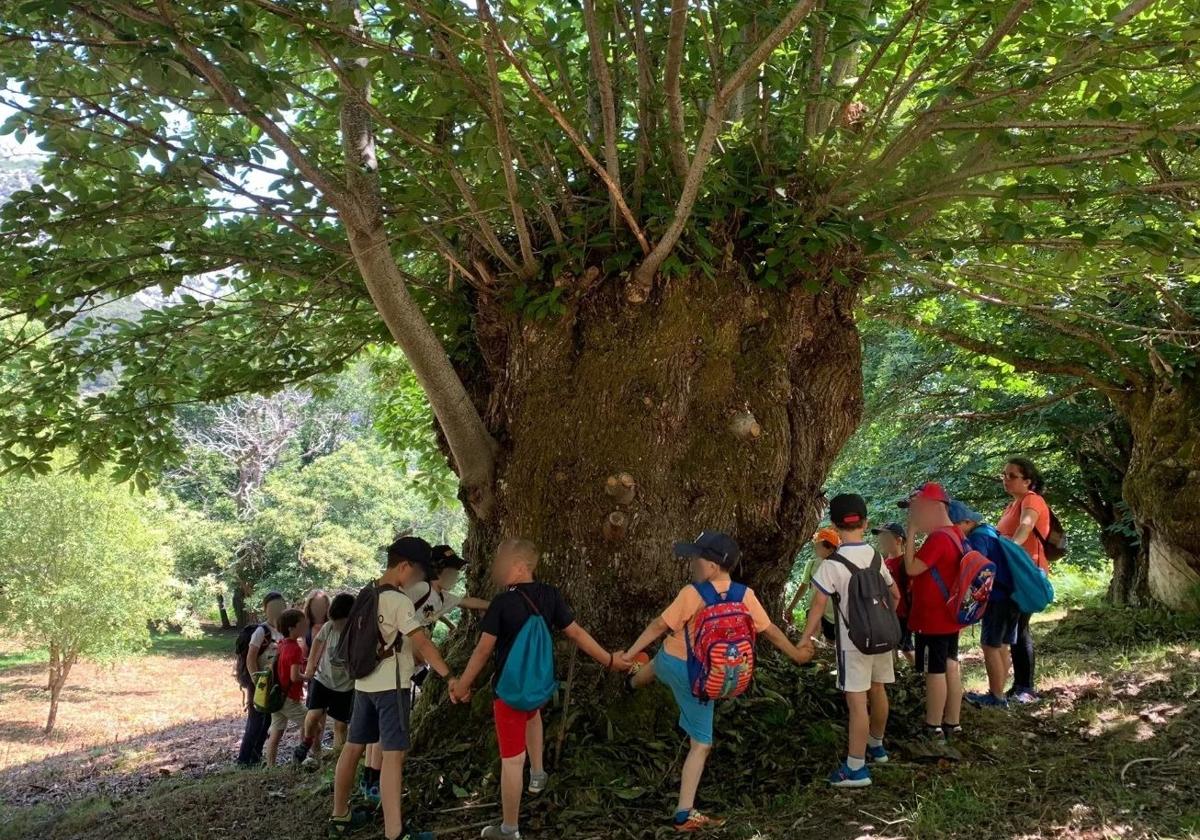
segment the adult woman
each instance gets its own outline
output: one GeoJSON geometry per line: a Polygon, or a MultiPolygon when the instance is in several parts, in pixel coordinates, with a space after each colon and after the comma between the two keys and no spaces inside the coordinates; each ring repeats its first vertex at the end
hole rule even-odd
{"type": "MultiPolygon", "coordinates": [[[[996,525],[997,531],[1023,547],[1038,566],[1046,572],[1049,568],[1043,541],[1050,534],[1050,511],[1042,496],[1043,480],[1035,465],[1027,458],[1013,457],[1006,463],[1002,477],[1004,489],[1012,500],[996,525]]],[[[1031,614],[1021,612],[1018,619],[1018,632],[1016,644],[1011,647],[1013,674],[1013,685],[1007,693],[1010,698],[1020,703],[1036,702],[1034,644],[1029,625],[1031,614]]]]}

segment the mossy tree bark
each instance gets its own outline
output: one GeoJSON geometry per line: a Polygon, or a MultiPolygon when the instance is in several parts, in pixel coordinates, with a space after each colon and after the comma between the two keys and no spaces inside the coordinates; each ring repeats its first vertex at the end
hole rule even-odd
{"type": "Polygon", "coordinates": [[[1147,386],[1128,398],[1125,409],[1134,437],[1132,457],[1124,485],[1124,495],[1139,522],[1150,534],[1148,550],[1148,587],[1153,598],[1174,609],[1200,609],[1200,495],[1200,390],[1193,381],[1176,377],[1159,375],[1147,386]]]}
{"type": "Polygon", "coordinates": [[[774,613],[795,555],[818,521],[825,473],[861,417],[860,343],[851,315],[854,290],[830,283],[821,292],[765,290],[731,273],[711,279],[699,274],[665,282],[645,305],[629,305],[617,285],[595,275],[573,279],[565,313],[542,320],[514,320],[500,302],[479,297],[477,322],[483,374],[473,380],[488,425],[499,445],[495,515],[486,521],[472,517],[466,550],[474,562],[472,586],[486,588],[487,559],[501,538],[521,536],[537,541],[545,554],[539,577],[561,588],[584,624],[607,646],[627,646],[646,620],[664,607],[686,580],[686,569],[672,554],[672,541],[693,538],[702,529],[723,529],[739,540],[744,560],[734,576],[749,583],[774,613]]]}

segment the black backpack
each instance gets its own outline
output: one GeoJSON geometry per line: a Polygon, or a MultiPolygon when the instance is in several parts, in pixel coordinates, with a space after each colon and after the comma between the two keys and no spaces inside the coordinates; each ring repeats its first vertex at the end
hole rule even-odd
{"type": "Polygon", "coordinates": [[[247,664],[248,651],[254,634],[260,628],[264,631],[265,647],[273,643],[269,625],[263,624],[248,624],[240,630],[235,643],[235,655],[236,659],[235,674],[240,685],[247,688],[254,688],[254,682],[253,677],[249,671],[247,664]]]}
{"type": "Polygon", "coordinates": [[[836,591],[832,596],[835,607],[841,615],[851,641],[860,652],[870,655],[893,651],[901,644],[902,633],[889,587],[882,576],[882,556],[876,551],[869,567],[859,567],[836,552],[828,559],[840,563],[850,571],[850,579],[844,600],[836,591]]]}
{"type": "Polygon", "coordinates": [[[359,590],[341,635],[335,655],[339,661],[344,662],[348,674],[355,679],[363,679],[375,671],[381,661],[393,655],[402,648],[403,636],[399,631],[391,645],[386,645],[379,629],[379,593],[383,591],[401,591],[396,586],[371,584],[359,590]]]}

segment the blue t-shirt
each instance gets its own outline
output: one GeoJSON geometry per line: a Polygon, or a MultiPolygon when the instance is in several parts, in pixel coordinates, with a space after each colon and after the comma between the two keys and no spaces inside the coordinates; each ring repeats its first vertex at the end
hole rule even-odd
{"type": "Polygon", "coordinates": [[[1014,588],[1012,576],[999,541],[999,535],[991,525],[979,525],[965,538],[969,546],[982,554],[996,565],[996,574],[989,601],[1002,601],[1008,599],[1014,588]]]}

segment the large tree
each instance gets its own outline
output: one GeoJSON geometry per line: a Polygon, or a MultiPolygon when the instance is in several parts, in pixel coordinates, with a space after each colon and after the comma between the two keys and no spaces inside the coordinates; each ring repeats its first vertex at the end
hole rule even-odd
{"type": "Polygon", "coordinates": [[[792,556],[817,519],[823,476],[861,413],[860,350],[852,313],[863,283],[900,277],[903,266],[943,264],[996,239],[1173,259],[1195,238],[1194,219],[1179,203],[1196,179],[1197,93],[1195,3],[914,0],[496,2],[123,0],[7,2],[2,56],[11,131],[37,137],[47,154],[40,186],[17,194],[3,212],[4,307],[33,321],[8,351],[24,374],[0,407],[7,466],[37,465],[67,441],[87,457],[116,457],[127,472],[153,471],[169,458],[172,406],[301,380],[344,364],[362,345],[389,337],[402,348],[432,408],[472,521],[467,553],[481,557],[501,536],[529,535],[547,549],[546,578],[560,584],[601,634],[628,632],[681,581],[668,544],[705,526],[732,530],[745,548],[744,575],[770,600],[780,592],[792,556]],[[59,329],[100,301],[152,285],[175,297],[172,305],[99,333],[59,329]],[[79,401],[78,383],[117,369],[117,386],[79,401]],[[58,332],[50,344],[35,342],[35,323],[58,332]],[[1133,231],[1110,232],[1137,205],[1133,231]],[[1025,220],[996,228],[996,212],[1025,220]]]}

